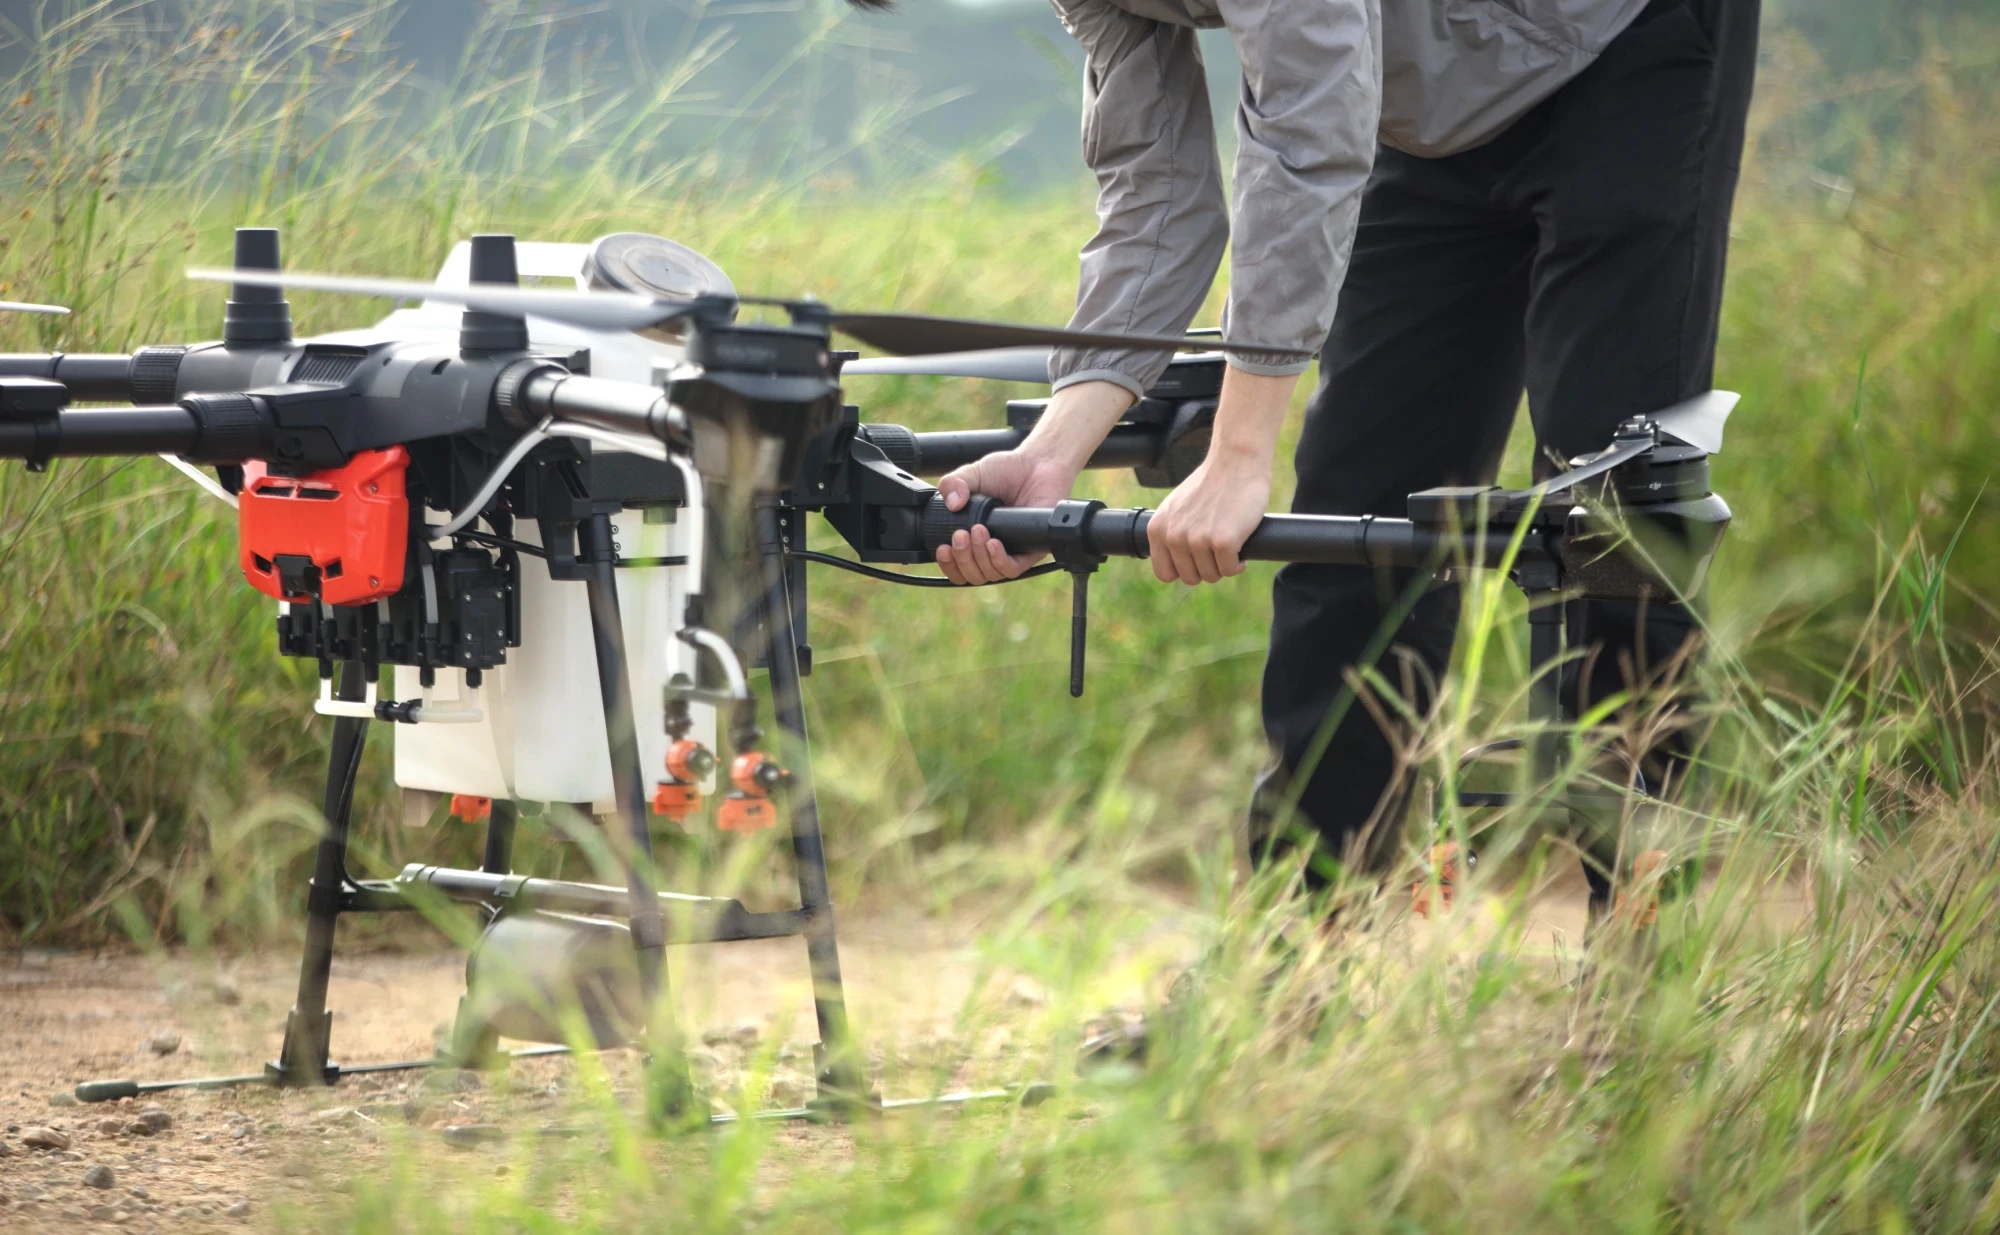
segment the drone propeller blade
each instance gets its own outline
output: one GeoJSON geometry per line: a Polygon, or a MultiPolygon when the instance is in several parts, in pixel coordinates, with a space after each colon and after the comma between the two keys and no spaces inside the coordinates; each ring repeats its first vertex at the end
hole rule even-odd
{"type": "Polygon", "coordinates": [[[881,350],[904,356],[932,356],[955,353],[1048,346],[1097,347],[1139,350],[1173,351],[1194,347],[1214,347],[1213,342],[1182,337],[1089,332],[913,314],[836,312],[830,315],[830,324],[842,333],[881,350]]]}
{"type": "Polygon", "coordinates": [[[842,375],[886,375],[960,377],[1042,384],[1048,384],[1047,368],[1051,349],[1043,346],[967,353],[944,353],[911,358],[875,357],[848,362],[842,369],[842,375]]]}
{"type": "Polygon", "coordinates": [[[62,306],[22,302],[0,301],[0,312],[15,312],[52,315],[68,315],[71,310],[62,306]]]}
{"type": "Polygon", "coordinates": [[[292,288],[397,299],[420,299],[460,305],[473,310],[512,316],[532,316],[589,330],[631,330],[653,326],[685,314],[689,306],[684,302],[662,301],[630,293],[525,289],[491,285],[448,287],[417,281],[210,268],[188,270],[188,277],[199,280],[292,288]]]}
{"type": "Polygon", "coordinates": [[[1609,451],[1581,466],[1565,472],[1538,488],[1544,498],[1572,489],[1583,482],[1610,471],[1656,446],[1656,442],[1649,437],[1631,439],[1624,445],[1609,451]]]}
{"type": "MultiPolygon", "coordinates": [[[[664,300],[629,293],[544,290],[477,284],[467,287],[448,287],[417,281],[198,267],[187,272],[190,278],[208,281],[448,303],[480,311],[511,316],[532,316],[589,330],[636,330],[684,317],[696,307],[695,302],[664,300]]],[[[835,329],[866,344],[904,357],[1055,346],[1068,346],[1170,351],[1214,345],[1212,341],[1179,337],[1076,331],[915,314],[828,312],[824,319],[835,329]]],[[[797,303],[745,297],[742,302],[796,307],[797,303]]]]}
{"type": "Polygon", "coordinates": [[[1660,411],[1651,417],[1662,431],[1711,455],[1720,453],[1726,421],[1740,400],[1740,395],[1728,391],[1713,390],[1660,411]]]}

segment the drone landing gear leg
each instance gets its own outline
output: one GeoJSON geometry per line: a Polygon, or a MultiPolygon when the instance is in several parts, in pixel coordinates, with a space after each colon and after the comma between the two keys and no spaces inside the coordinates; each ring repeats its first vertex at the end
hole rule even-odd
{"type": "Polygon", "coordinates": [[[657,1122],[681,1117],[692,1099],[692,1087],[673,1012],[665,955],[666,926],[653,880],[649,816],[628,677],[623,621],[618,600],[610,516],[596,513],[579,525],[579,558],[590,564],[586,584],[618,814],[626,829],[625,844],[615,846],[625,865],[631,906],[629,926],[637,958],[642,994],[648,1013],[649,1059],[646,1081],[648,1112],[657,1122]]]}
{"type": "Polygon", "coordinates": [[[831,895],[810,759],[794,611],[783,549],[796,514],[768,508],[759,511],[760,553],[765,584],[763,605],[770,642],[768,661],[776,723],[788,735],[792,749],[786,756],[794,778],[786,796],[802,907],[808,920],[804,933],[812,981],[819,1042],[816,1052],[816,1069],[822,1104],[840,1111],[864,1105],[866,1090],[850,1034],[831,895]]]}
{"type": "MultiPolygon", "coordinates": [[[[327,1086],[339,1078],[339,1069],[329,1060],[331,1015],[326,1006],[336,928],[349,879],[346,862],[353,799],[369,722],[353,716],[335,719],[323,811],[327,826],[319,842],[307,903],[306,938],[295,1004],[289,1014],[279,1060],[265,1068],[271,1082],[281,1087],[327,1086]]],[[[346,702],[364,699],[368,670],[359,662],[346,662],[342,664],[335,697],[346,702]]]]}

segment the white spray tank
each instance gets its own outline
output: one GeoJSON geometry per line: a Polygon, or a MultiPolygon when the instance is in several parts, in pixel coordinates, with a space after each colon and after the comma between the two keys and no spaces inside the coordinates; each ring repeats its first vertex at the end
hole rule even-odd
{"type": "MultiPolygon", "coordinates": [[[[588,805],[597,815],[615,813],[610,759],[584,585],[550,579],[543,558],[520,557],[521,647],[509,650],[506,665],[487,671],[478,697],[485,719],[471,724],[395,725],[395,782],[407,791],[420,791],[405,821],[420,822],[428,813],[428,793],[588,805]]],[[[692,580],[688,566],[623,568],[616,572],[643,777],[649,783],[663,777],[666,746],[664,686],[675,674],[696,675],[696,652],[678,639],[692,580]]],[[[515,259],[523,283],[561,280],[572,286],[642,290],[677,296],[732,290],[719,268],[691,250],[662,238],[625,233],[586,244],[517,242],[515,259]]],[[[592,332],[530,316],[526,320],[532,347],[558,353],[588,348],[592,376],[644,383],[683,356],[678,340],[663,333],[592,332]]],[[[688,520],[649,523],[643,511],[622,511],[613,520],[622,557],[689,556],[688,520]]],[[[462,308],[435,302],[391,313],[380,325],[402,334],[429,333],[456,339],[462,308]]],[[[440,287],[467,286],[471,246],[463,241],[454,247],[435,280],[440,287]]],[[[440,669],[432,695],[442,706],[464,697],[463,673],[440,669]]],[[[716,719],[712,706],[694,704],[692,736],[714,748],[716,719]]],[[[418,669],[397,666],[395,690],[399,699],[419,695],[418,669]]],[[[516,522],[515,537],[539,545],[534,520],[516,522]]]]}

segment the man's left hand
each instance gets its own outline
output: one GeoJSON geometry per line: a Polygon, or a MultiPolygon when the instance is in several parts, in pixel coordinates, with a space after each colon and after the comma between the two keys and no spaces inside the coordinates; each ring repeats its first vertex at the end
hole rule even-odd
{"type": "Polygon", "coordinates": [[[1266,514],[1272,486],[1272,463],[1277,441],[1298,376],[1260,376],[1231,366],[1226,371],[1207,456],[1194,472],[1166,498],[1147,526],[1154,574],[1163,582],[1211,583],[1242,573],[1241,547],[1266,514]]]}
{"type": "Polygon", "coordinates": [[[1161,582],[1210,583],[1242,573],[1241,547],[1266,514],[1272,485],[1271,456],[1219,455],[1215,451],[1164,500],[1148,525],[1152,568],[1161,582]]]}

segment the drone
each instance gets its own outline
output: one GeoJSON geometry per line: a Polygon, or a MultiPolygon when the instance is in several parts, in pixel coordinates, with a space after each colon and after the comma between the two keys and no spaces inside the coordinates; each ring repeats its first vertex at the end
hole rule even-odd
{"type": "MultiPolygon", "coordinates": [[[[1097,345],[1174,353],[1161,378],[1109,434],[1090,466],[1134,469],[1142,485],[1171,488],[1201,463],[1222,386],[1225,339],[1073,331],[901,313],[845,312],[817,301],[741,296],[716,264],[672,240],[627,232],[572,246],[480,234],[458,245],[433,283],[283,272],[275,229],[240,228],[231,268],[189,273],[231,285],[219,341],[146,345],[124,355],[0,355],[0,454],[40,473],[62,458],[162,454],[236,509],[244,580],[275,603],[278,653],[316,663],[315,712],[331,719],[332,739],[298,986],[278,1057],[257,1073],[193,1081],[86,1081],[75,1096],[92,1103],[187,1085],[326,1086],[352,1074],[438,1066],[494,1068],[523,1055],[644,1045],[652,1109],[684,1118],[694,1094],[667,1006],[667,945],[800,937],[809,958],[818,1034],[813,1100],[760,1118],[819,1118],[925,1103],[1035,1097],[1036,1086],[893,1100],[867,1091],[848,1019],[801,690],[810,668],[805,567],[818,564],[930,587],[949,583],[892,569],[930,563],[955,532],[982,523],[1014,552],[1050,556],[1029,574],[1069,573],[1074,591],[1069,690],[1084,691],[1089,577],[1112,557],[1148,557],[1148,512],[1081,498],[1043,508],[1009,507],[981,494],[953,512],[927,479],[1022,441],[1048,400],[1010,400],[1005,428],[928,432],[863,421],[844,384],[876,375],[918,374],[1045,383],[1050,348],[1097,345]],[[449,1047],[430,1059],[343,1066],[333,1060],[328,988],[336,922],[345,914],[422,910],[451,902],[485,916],[449,1047]],[[366,738],[380,724],[394,730],[395,779],[413,802],[449,797],[453,815],[486,825],[479,869],[412,864],[390,879],[357,877],[347,862],[353,798],[366,738]],[[712,803],[715,828],[740,835],[785,824],[798,883],[797,907],[769,911],[654,886],[653,831],[692,827],[712,803]],[[518,820],[548,803],[606,820],[598,836],[623,885],[537,877],[513,869],[518,820]],[[287,288],[415,301],[372,328],[293,338],[287,288]],[[854,552],[850,559],[806,549],[806,519],[820,514],[854,552]],[[778,742],[761,732],[751,669],[765,668],[778,742]],[[867,359],[835,346],[839,335],[889,355],[867,359]],[[504,1052],[500,1037],[543,1045],[504,1052]]],[[[1735,395],[1716,392],[1622,423],[1605,449],[1533,488],[1453,487],[1411,494],[1406,518],[1270,514],[1241,549],[1246,560],[1504,571],[1535,603],[1576,596],[1682,602],[1698,588],[1731,517],[1708,478],[1735,395]]],[[[1531,689],[1535,777],[1554,776],[1564,707],[1548,671],[1531,689]]],[[[1530,606],[1532,663],[1552,667],[1564,654],[1558,605],[1530,606]]]]}

